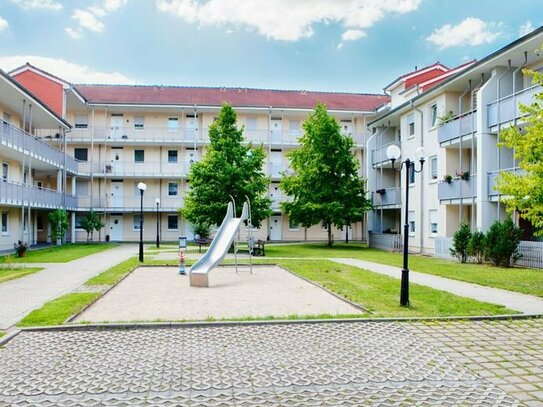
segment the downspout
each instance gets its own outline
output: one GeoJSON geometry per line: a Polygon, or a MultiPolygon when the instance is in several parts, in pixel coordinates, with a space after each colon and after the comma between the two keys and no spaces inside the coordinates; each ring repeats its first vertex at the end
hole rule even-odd
{"type": "MultiPolygon", "coordinates": [[[[513,105],[516,110],[517,103],[516,105],[516,76],[526,65],[528,61],[527,55],[529,54],[525,50],[524,55],[524,62],[517,68],[513,71],[513,105]]],[[[513,168],[516,168],[515,148],[513,148],[513,168]]],[[[514,124],[515,126],[517,122],[517,120],[515,115],[514,124]]]]}
{"type": "MultiPolygon", "coordinates": [[[[419,218],[420,226],[419,240],[420,252],[421,254],[423,251],[423,247],[424,243],[423,236],[424,230],[423,223],[424,215],[423,217],[424,209],[423,188],[424,170],[419,173],[420,177],[419,192],[419,200],[420,214],[419,218]]],[[[424,120],[423,113],[420,109],[415,107],[413,102],[411,99],[410,104],[411,108],[418,112],[420,115],[420,147],[423,147],[424,143],[424,120]]],[[[406,185],[406,188],[409,188],[409,185],[406,185]]]]}
{"type": "MultiPolygon", "coordinates": [[[[27,218],[27,231],[28,243],[31,244],[32,242],[32,237],[30,221],[31,221],[31,200],[29,197],[28,201],[27,218]]],[[[26,184],[29,184],[31,190],[33,185],[31,175],[32,171],[31,162],[31,153],[29,150],[28,159],[28,171],[27,175],[26,184]]],[[[32,104],[29,104],[29,135],[32,136],[32,104]]],[[[24,174],[24,167],[23,172],[24,174]]],[[[24,225],[24,218],[23,223],[24,225]]]]}
{"type": "MultiPolygon", "coordinates": [[[[92,108],[91,113],[91,141],[90,174],[90,210],[92,213],[93,209],[94,184],[94,171],[93,171],[95,163],[94,162],[94,140],[95,114],[95,110],[96,109],[92,108]]],[[[101,237],[99,234],[99,241],[101,237]]]]}
{"type": "MultiPolygon", "coordinates": [[[[473,107],[473,103],[475,99],[475,94],[479,88],[483,85],[484,81],[484,76],[481,76],[481,80],[479,84],[471,91],[471,98],[470,103],[472,108],[471,125],[472,134],[471,145],[471,166],[470,171],[473,172],[471,168],[477,168],[474,166],[476,154],[475,155],[476,119],[475,108],[473,107]]],[[[476,224],[475,217],[476,213],[475,209],[476,199],[476,194],[473,194],[472,201],[472,210],[471,219],[472,229],[476,224]]],[[[482,175],[479,178],[479,182],[483,182],[482,175]]],[[[469,80],[469,84],[471,88],[471,80],[469,80]]]]}
{"type": "MultiPolygon", "coordinates": [[[[471,82],[469,82],[466,90],[459,96],[458,101],[458,117],[457,121],[458,123],[459,145],[459,169],[461,173],[462,171],[462,140],[461,120],[462,110],[462,100],[471,90],[471,82]]],[[[463,214],[463,197],[462,188],[460,188],[459,191],[460,192],[459,197],[459,224],[463,223],[462,222],[463,214]]]]}

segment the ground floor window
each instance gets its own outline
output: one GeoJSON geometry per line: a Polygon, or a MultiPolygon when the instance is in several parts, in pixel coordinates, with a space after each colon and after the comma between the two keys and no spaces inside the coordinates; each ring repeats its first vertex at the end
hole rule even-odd
{"type": "Polygon", "coordinates": [[[75,229],[81,230],[83,229],[81,225],[82,221],[85,219],[86,215],[78,213],[76,213],[75,220],[75,229]]]}
{"type": "Polygon", "coordinates": [[[9,232],[8,225],[9,217],[8,219],[8,214],[7,212],[3,212],[1,215],[1,232],[2,234],[6,234],[9,232]]]}
{"type": "Polygon", "coordinates": [[[133,230],[138,231],[140,230],[140,225],[141,217],[139,214],[135,214],[133,217],[133,230]]]}
{"type": "Polygon", "coordinates": [[[300,224],[298,222],[294,222],[293,220],[289,218],[289,229],[293,231],[296,231],[300,229],[300,224]]]}
{"type": "Polygon", "coordinates": [[[436,235],[438,232],[438,227],[437,210],[430,210],[429,213],[430,234],[436,235]]]}
{"type": "Polygon", "coordinates": [[[415,212],[410,210],[408,218],[409,232],[410,235],[414,235],[415,233],[416,228],[415,221],[415,212]]]}
{"type": "Polygon", "coordinates": [[[168,222],[167,227],[168,225],[168,230],[178,230],[178,225],[179,219],[178,215],[168,215],[168,222]]]}

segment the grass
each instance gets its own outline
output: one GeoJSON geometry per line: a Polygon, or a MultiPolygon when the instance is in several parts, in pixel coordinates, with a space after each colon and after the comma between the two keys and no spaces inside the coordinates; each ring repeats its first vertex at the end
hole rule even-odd
{"type": "Polygon", "coordinates": [[[43,268],[37,267],[4,267],[0,266],[0,283],[7,282],[7,281],[15,279],[43,270],[43,268]]]}
{"type": "Polygon", "coordinates": [[[95,243],[93,244],[67,244],[60,246],[52,246],[44,249],[34,250],[28,250],[25,257],[17,257],[10,255],[4,256],[0,256],[0,263],[64,263],[113,248],[119,245],[112,243],[95,243]]]}
{"type": "MultiPolygon", "coordinates": [[[[482,285],[543,297],[543,271],[536,269],[515,267],[511,268],[501,268],[490,265],[466,264],[447,260],[416,255],[409,255],[409,268],[415,271],[482,285]]],[[[266,257],[282,257],[335,258],[342,257],[358,259],[400,267],[402,266],[402,253],[392,253],[370,248],[360,244],[343,244],[339,243],[330,248],[322,244],[270,245],[266,245],[266,257]]]]}
{"type": "Polygon", "coordinates": [[[138,258],[134,257],[126,260],[114,266],[92,278],[86,281],[85,285],[106,285],[110,286],[115,284],[123,278],[127,274],[133,270],[140,265],[138,258]]]}
{"type": "Polygon", "coordinates": [[[19,327],[44,326],[58,325],[62,324],[71,316],[75,314],[100,296],[100,293],[70,293],[62,296],[54,300],[48,302],[41,308],[33,311],[29,314],[16,325],[19,327]]]}

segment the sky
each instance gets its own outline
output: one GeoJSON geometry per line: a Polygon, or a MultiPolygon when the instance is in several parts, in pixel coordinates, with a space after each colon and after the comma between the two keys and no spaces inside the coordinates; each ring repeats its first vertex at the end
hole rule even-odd
{"type": "Polygon", "coordinates": [[[0,0],[0,69],[7,71],[28,62],[74,83],[101,83],[191,86],[214,86],[309,90],[367,93],[382,93],[385,86],[404,73],[437,62],[453,67],[472,59],[480,59],[543,24],[543,0],[170,0],[0,0]]]}

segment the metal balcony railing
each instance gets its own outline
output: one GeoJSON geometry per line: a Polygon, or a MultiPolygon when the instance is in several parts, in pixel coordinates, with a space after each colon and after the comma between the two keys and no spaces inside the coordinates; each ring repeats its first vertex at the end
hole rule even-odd
{"type": "Polygon", "coordinates": [[[144,176],[149,177],[180,177],[185,176],[192,164],[185,162],[170,163],[165,161],[145,161],[141,163],[137,163],[133,161],[105,161],[103,162],[80,162],[79,167],[81,172],[88,173],[92,171],[94,175],[100,175],[116,177],[144,176]]]}
{"type": "MultiPolygon", "coordinates": [[[[40,208],[55,209],[64,207],[64,194],[57,191],[11,182],[0,181],[0,204],[19,206],[24,204],[34,208],[40,208]]],[[[66,209],[73,210],[77,208],[77,199],[70,194],[66,194],[66,209]]]]}
{"type": "Polygon", "coordinates": [[[393,141],[376,148],[371,152],[371,161],[372,165],[374,165],[389,161],[390,161],[386,153],[388,147],[392,145],[395,145],[399,147],[399,143],[397,141],[393,141]]]}
{"type": "Polygon", "coordinates": [[[439,143],[443,143],[471,134],[476,131],[476,110],[462,114],[450,120],[439,127],[438,132],[438,139],[439,143]]]}
{"type": "Polygon", "coordinates": [[[495,188],[496,184],[496,180],[501,172],[507,172],[514,173],[518,175],[526,174],[525,171],[519,167],[514,167],[512,168],[503,169],[492,171],[487,173],[488,191],[489,198],[490,197],[496,196],[500,195],[499,191],[495,188]]]}
{"type": "Polygon", "coordinates": [[[488,114],[487,119],[488,123],[487,124],[489,128],[521,118],[523,114],[520,110],[519,104],[530,105],[534,100],[535,95],[543,91],[543,87],[538,84],[497,100],[487,105],[487,112],[488,114]]]}
{"type": "MultiPolygon", "coordinates": [[[[134,212],[140,210],[141,196],[112,196],[110,193],[105,195],[92,197],[88,196],[81,196],[77,197],[78,210],[85,211],[92,209],[96,211],[125,212],[134,212]]],[[[157,210],[156,197],[160,199],[159,211],[175,212],[183,206],[183,196],[154,196],[149,193],[143,197],[143,209],[148,212],[157,210]]]]}
{"type": "Polygon", "coordinates": [[[454,179],[450,182],[452,183],[442,182],[438,184],[438,200],[451,200],[467,198],[473,198],[477,196],[476,187],[477,183],[477,179],[476,175],[472,175],[468,180],[454,179]]]}
{"type": "Polygon", "coordinates": [[[375,191],[373,195],[373,206],[383,206],[400,205],[402,200],[401,199],[401,192],[400,188],[395,187],[386,188],[380,189],[375,191]]]}

